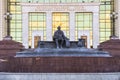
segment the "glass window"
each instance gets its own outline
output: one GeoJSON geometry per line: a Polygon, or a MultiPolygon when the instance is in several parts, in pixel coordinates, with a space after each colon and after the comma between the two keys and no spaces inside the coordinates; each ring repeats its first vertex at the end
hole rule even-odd
{"type": "MultiPolygon", "coordinates": [[[[46,13],[29,13],[29,46],[33,45],[32,44],[32,32],[36,30],[43,30],[44,33],[46,33],[46,13]]],[[[44,34],[43,37],[44,39],[42,40],[45,40],[44,36],[45,38],[46,36],[46,34],[44,34]]]]}
{"type": "Polygon", "coordinates": [[[90,43],[92,47],[93,37],[92,38],[93,34],[91,34],[93,32],[92,29],[92,22],[91,17],[92,19],[92,13],[77,13],[75,14],[76,16],[76,33],[75,37],[77,37],[74,39],[79,40],[77,39],[81,37],[78,37],[78,31],[83,30],[84,31],[85,30],[89,30],[90,32],[90,41],[92,43],[90,43]],[[79,20],[80,17],[81,20],[79,20]],[[82,15],[82,16],[81,17],[81,15],[82,15]]]}
{"type": "Polygon", "coordinates": [[[69,38],[69,13],[63,13],[55,12],[57,13],[53,13],[53,17],[52,21],[53,31],[52,30],[53,34],[54,34],[54,33],[57,29],[58,26],[61,26],[61,28],[64,32],[67,37],[69,38]]]}

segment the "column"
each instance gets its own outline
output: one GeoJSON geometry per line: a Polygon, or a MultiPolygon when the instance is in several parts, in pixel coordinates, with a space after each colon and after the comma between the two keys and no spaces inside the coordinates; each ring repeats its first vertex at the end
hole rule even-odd
{"type": "Polygon", "coordinates": [[[47,13],[46,11],[47,19],[46,24],[47,22],[46,29],[46,35],[47,41],[52,41],[52,35],[53,37],[52,32],[52,12],[48,11],[47,13]]]}
{"type": "Polygon", "coordinates": [[[4,15],[6,8],[6,0],[0,0],[0,40],[2,40],[5,35],[6,30],[5,32],[6,27],[5,29],[6,25],[5,22],[4,15]]]}
{"type": "Polygon", "coordinates": [[[116,36],[118,36],[120,40],[120,13],[119,15],[120,11],[120,1],[118,0],[114,0],[115,2],[114,1],[115,5],[115,12],[119,13],[118,14],[118,18],[116,19],[115,26],[115,30],[116,36]]]}
{"type": "Polygon", "coordinates": [[[2,2],[4,0],[0,0],[0,40],[2,40],[2,26],[3,28],[2,23],[2,5],[3,7],[2,2]]]}
{"type": "Polygon", "coordinates": [[[93,48],[97,48],[97,47],[99,44],[99,13],[94,12],[93,15],[93,48]]]}
{"type": "Polygon", "coordinates": [[[69,31],[70,35],[70,41],[75,41],[75,12],[70,12],[70,31],[69,29],[70,33],[69,31]]]}
{"type": "Polygon", "coordinates": [[[28,14],[29,13],[26,12],[22,13],[22,31],[23,29],[22,33],[22,37],[23,45],[26,47],[24,48],[28,48],[29,44],[28,45],[29,40],[28,42],[29,38],[28,40],[29,33],[28,35],[29,31],[28,33],[29,28],[27,27],[29,27],[28,24],[28,14]]]}

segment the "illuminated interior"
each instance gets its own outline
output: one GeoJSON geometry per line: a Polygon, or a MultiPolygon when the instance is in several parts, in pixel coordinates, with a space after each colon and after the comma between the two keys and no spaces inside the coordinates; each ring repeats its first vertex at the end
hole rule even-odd
{"type": "Polygon", "coordinates": [[[90,31],[89,35],[90,33],[90,44],[92,47],[93,39],[93,31],[92,24],[93,18],[92,13],[76,13],[76,31],[75,29],[76,33],[75,37],[77,41],[79,37],[80,38],[79,36],[78,38],[78,31],[81,30],[86,30],[90,31]]]}
{"type": "Polygon", "coordinates": [[[61,28],[64,32],[64,33],[69,39],[69,13],[53,13],[52,24],[52,29],[53,35],[54,33],[57,29],[58,26],[61,26],[61,28]]]}
{"type": "Polygon", "coordinates": [[[42,40],[46,40],[46,14],[44,13],[29,13],[29,44],[31,47],[32,43],[32,32],[38,30],[38,31],[42,30],[44,35],[43,36],[44,39],[42,40]]]}

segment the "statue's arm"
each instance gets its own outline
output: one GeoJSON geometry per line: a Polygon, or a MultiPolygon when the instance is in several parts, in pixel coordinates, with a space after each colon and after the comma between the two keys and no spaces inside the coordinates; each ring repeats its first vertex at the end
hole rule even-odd
{"type": "Polygon", "coordinates": [[[62,32],[64,40],[66,37],[64,34],[63,30],[62,32]]]}
{"type": "Polygon", "coordinates": [[[54,32],[53,39],[56,39],[57,37],[57,32],[54,32]]]}
{"type": "Polygon", "coordinates": [[[54,32],[53,39],[54,40],[56,35],[54,34],[57,32],[54,32]]]}

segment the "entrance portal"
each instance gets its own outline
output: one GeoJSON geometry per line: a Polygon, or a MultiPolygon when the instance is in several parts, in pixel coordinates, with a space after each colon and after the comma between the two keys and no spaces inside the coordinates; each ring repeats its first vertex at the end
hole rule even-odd
{"type": "Polygon", "coordinates": [[[37,48],[38,46],[38,41],[42,40],[41,39],[41,36],[34,36],[34,48],[37,48]]]}
{"type": "Polygon", "coordinates": [[[87,47],[87,35],[83,35],[85,36],[80,36],[82,37],[80,38],[85,40],[85,47],[87,47]]]}

